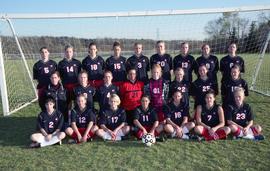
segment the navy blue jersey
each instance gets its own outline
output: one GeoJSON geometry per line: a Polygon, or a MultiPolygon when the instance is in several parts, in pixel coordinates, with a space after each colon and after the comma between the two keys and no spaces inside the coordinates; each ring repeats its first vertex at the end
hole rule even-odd
{"type": "Polygon", "coordinates": [[[75,107],[75,108],[71,110],[71,122],[75,122],[77,127],[80,128],[87,128],[89,123],[91,122],[95,123],[95,116],[91,109],[86,109],[83,111],[82,111],[77,107],[75,107]]]}
{"type": "Polygon", "coordinates": [[[58,65],[58,70],[60,74],[63,85],[70,84],[78,83],[78,76],[81,70],[81,62],[78,60],[73,58],[73,59],[69,61],[65,58],[59,62],[58,65]]]}
{"type": "Polygon", "coordinates": [[[93,59],[89,56],[88,56],[84,58],[82,62],[82,67],[86,72],[87,70],[88,76],[88,80],[102,80],[103,78],[104,73],[105,65],[104,59],[102,57],[98,56],[93,59]]]}
{"type": "Polygon", "coordinates": [[[223,105],[229,105],[234,104],[234,93],[233,93],[236,88],[242,87],[244,90],[245,96],[248,96],[249,94],[248,86],[247,82],[243,79],[242,80],[241,78],[236,80],[230,79],[228,80],[223,83],[222,82],[221,89],[221,93],[222,97],[223,105]]]}
{"type": "Polygon", "coordinates": [[[196,60],[197,65],[196,66],[195,71],[197,74],[199,78],[199,76],[198,72],[199,66],[205,65],[208,70],[208,77],[213,79],[213,80],[217,82],[217,73],[219,70],[219,62],[217,57],[213,55],[210,55],[210,56],[206,58],[202,56],[198,57],[196,60]]]}
{"type": "Polygon", "coordinates": [[[177,91],[181,91],[182,93],[182,101],[186,103],[189,107],[189,90],[190,86],[189,82],[188,82],[184,80],[183,80],[180,82],[179,82],[175,80],[176,81],[171,82],[170,86],[169,87],[169,93],[168,97],[171,98],[172,98],[174,93],[177,91]]]}
{"type": "Polygon", "coordinates": [[[111,95],[112,94],[119,94],[119,88],[116,86],[112,84],[108,86],[104,85],[100,87],[97,91],[96,96],[95,96],[97,100],[99,103],[100,108],[108,108],[109,106],[109,98],[111,95]]]}
{"type": "MultiPolygon", "coordinates": [[[[67,99],[66,89],[62,86],[62,84],[55,85],[49,84],[46,90],[45,91],[46,99],[49,98],[50,98],[54,99],[56,104],[55,105],[56,109],[66,116],[68,112],[67,99]]],[[[45,105],[44,103],[44,107],[45,109],[45,105]]]]}
{"type": "Polygon", "coordinates": [[[127,76],[126,69],[126,58],[122,56],[121,56],[118,58],[116,60],[114,56],[112,56],[110,57],[106,60],[106,69],[112,72],[113,76],[113,81],[116,82],[121,81],[125,81],[127,76]]]}
{"type": "Polygon", "coordinates": [[[42,62],[44,61],[40,60],[34,64],[33,69],[33,79],[37,80],[38,84],[37,87],[38,89],[44,87],[48,86],[48,85],[50,82],[50,77],[53,72],[57,70],[57,63],[55,61],[51,60],[50,60],[46,62],[42,62]]]}
{"type": "Polygon", "coordinates": [[[188,106],[184,103],[179,103],[181,104],[177,106],[172,102],[170,102],[170,103],[166,105],[163,107],[163,111],[165,115],[165,118],[170,118],[172,122],[178,125],[178,126],[182,126],[181,125],[183,121],[184,117],[188,117],[189,116],[189,112],[187,111],[189,111],[188,106]]]}
{"type": "Polygon", "coordinates": [[[236,64],[240,66],[241,68],[240,72],[243,73],[245,72],[245,66],[244,61],[240,56],[232,57],[228,55],[224,57],[220,60],[220,70],[222,73],[222,79],[221,81],[223,82],[230,78],[231,76],[231,68],[236,64]]]}
{"type": "Polygon", "coordinates": [[[47,111],[45,111],[41,112],[38,116],[37,123],[37,130],[40,131],[40,129],[44,129],[45,130],[47,134],[51,134],[57,130],[58,128],[60,131],[63,125],[64,121],[63,115],[59,111],[55,110],[54,111],[50,116],[47,111]]]}
{"type": "Polygon", "coordinates": [[[153,64],[159,64],[161,66],[162,70],[162,75],[163,79],[169,81],[169,82],[171,81],[171,77],[170,70],[174,69],[173,68],[172,62],[172,58],[169,54],[165,54],[161,56],[159,54],[155,54],[150,57],[150,64],[152,69],[153,64]]]}
{"type": "Polygon", "coordinates": [[[115,111],[109,108],[105,109],[101,109],[99,117],[100,117],[99,124],[100,125],[104,124],[107,128],[113,131],[114,130],[123,123],[126,123],[126,113],[124,109],[120,108],[119,108],[115,111]]]}
{"type": "Polygon", "coordinates": [[[231,105],[229,106],[226,114],[227,116],[227,120],[230,120],[243,127],[246,127],[251,120],[254,120],[254,115],[250,105],[246,103],[245,103],[240,107],[235,106],[237,105],[231,105]]]}
{"type": "Polygon", "coordinates": [[[150,65],[148,57],[142,55],[138,57],[135,55],[134,55],[127,59],[126,65],[127,71],[131,68],[135,68],[137,72],[137,80],[143,81],[144,82],[148,82],[148,71],[150,71],[150,65]]]}
{"type": "Polygon", "coordinates": [[[87,106],[88,108],[92,108],[93,110],[94,106],[93,98],[95,94],[95,88],[89,85],[86,87],[84,87],[80,85],[74,88],[74,93],[75,97],[77,97],[82,94],[85,94],[87,97],[87,106]]]}
{"type": "Polygon", "coordinates": [[[158,119],[156,111],[151,107],[149,107],[147,111],[144,111],[142,107],[143,106],[141,106],[137,107],[134,111],[134,120],[137,119],[143,127],[152,127],[157,120],[158,122],[158,119]]]}
{"type": "Polygon", "coordinates": [[[173,60],[173,68],[176,69],[179,67],[183,68],[184,70],[184,80],[188,81],[190,84],[192,81],[192,71],[196,68],[196,64],[197,65],[195,60],[193,56],[192,55],[188,55],[184,57],[180,54],[176,56],[173,60]]]}
{"type": "Polygon", "coordinates": [[[194,106],[197,107],[195,106],[201,105],[205,103],[205,95],[207,92],[207,91],[211,89],[214,90],[216,95],[218,94],[218,88],[217,83],[213,80],[209,78],[207,80],[203,80],[199,78],[196,80],[191,84],[190,95],[195,97],[195,102],[194,106]]]}
{"type": "Polygon", "coordinates": [[[202,105],[201,120],[201,122],[208,126],[212,127],[210,128],[217,126],[220,122],[218,112],[218,108],[220,105],[215,104],[211,109],[207,109],[205,105],[202,105]]]}

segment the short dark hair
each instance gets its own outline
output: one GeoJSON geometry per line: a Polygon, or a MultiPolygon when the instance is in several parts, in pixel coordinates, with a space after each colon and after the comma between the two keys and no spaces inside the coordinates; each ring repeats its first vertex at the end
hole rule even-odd
{"type": "Polygon", "coordinates": [[[40,48],[39,52],[43,52],[41,51],[45,49],[47,50],[49,49],[45,46],[44,46],[40,48]]]}

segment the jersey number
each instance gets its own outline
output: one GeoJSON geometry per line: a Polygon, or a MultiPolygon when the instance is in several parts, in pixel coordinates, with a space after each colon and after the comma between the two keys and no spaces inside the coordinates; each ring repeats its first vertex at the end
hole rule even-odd
{"type": "Polygon", "coordinates": [[[153,93],[156,94],[160,93],[160,92],[159,88],[153,88],[153,93]]]}
{"type": "Polygon", "coordinates": [[[91,64],[91,70],[97,70],[98,66],[97,68],[97,64],[93,64],[92,66],[91,64]]]}
{"type": "Polygon", "coordinates": [[[242,120],[246,118],[246,117],[245,113],[237,113],[236,116],[236,120],[242,120]]]}
{"type": "Polygon", "coordinates": [[[143,115],[143,122],[148,122],[149,120],[149,119],[148,115],[143,115]]]}
{"type": "Polygon", "coordinates": [[[49,68],[48,67],[44,67],[44,72],[45,74],[49,73],[49,68]]]}
{"type": "Polygon", "coordinates": [[[188,62],[182,62],[182,68],[188,68],[188,62]]]}
{"type": "Polygon", "coordinates": [[[142,63],[140,62],[138,62],[138,68],[142,68],[142,63]]]}
{"type": "Polygon", "coordinates": [[[49,122],[49,128],[54,128],[54,122],[49,122]]]}
{"type": "Polygon", "coordinates": [[[116,117],[112,117],[111,120],[112,118],[112,123],[117,123],[118,119],[117,115],[116,117]]]}
{"type": "Polygon", "coordinates": [[[212,115],[207,115],[208,122],[209,121],[210,121],[212,117],[212,115]]]}
{"type": "Polygon", "coordinates": [[[120,69],[121,69],[121,64],[120,63],[116,63],[115,65],[114,63],[114,69],[117,69],[115,70],[120,69]]]}
{"type": "Polygon", "coordinates": [[[69,72],[74,72],[74,70],[73,66],[69,66],[71,67],[66,67],[68,73],[69,72]]]}
{"type": "Polygon", "coordinates": [[[84,117],[79,117],[79,122],[82,123],[86,123],[86,118],[84,117]]]}
{"type": "Polygon", "coordinates": [[[209,90],[210,88],[210,86],[203,86],[202,89],[203,92],[205,92],[209,90]]]}
{"type": "Polygon", "coordinates": [[[180,118],[181,118],[181,112],[175,112],[175,119],[180,118]]]}

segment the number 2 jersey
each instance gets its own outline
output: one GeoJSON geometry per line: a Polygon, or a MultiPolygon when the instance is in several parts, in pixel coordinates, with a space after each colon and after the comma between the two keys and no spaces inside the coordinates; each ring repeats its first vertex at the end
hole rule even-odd
{"type": "Polygon", "coordinates": [[[114,130],[123,123],[126,123],[126,113],[124,109],[120,108],[119,108],[115,111],[109,108],[105,108],[107,109],[101,109],[99,116],[99,125],[100,125],[104,124],[107,128],[113,131],[114,130]]]}
{"type": "Polygon", "coordinates": [[[226,111],[227,119],[228,120],[230,120],[243,127],[246,127],[248,125],[249,121],[253,120],[254,118],[253,112],[249,104],[245,103],[242,103],[244,104],[240,107],[235,106],[237,105],[230,105],[226,111]]]}
{"type": "Polygon", "coordinates": [[[37,128],[39,132],[41,128],[45,130],[47,134],[51,134],[57,130],[58,128],[60,131],[63,125],[64,119],[62,113],[56,110],[54,110],[54,111],[51,115],[46,111],[41,112],[38,116],[38,121],[37,128]]]}
{"type": "Polygon", "coordinates": [[[152,127],[157,120],[158,122],[158,119],[156,111],[155,112],[154,108],[150,107],[145,111],[146,110],[143,110],[142,106],[140,106],[136,108],[134,112],[134,120],[137,119],[143,127],[152,127]]]}
{"type": "Polygon", "coordinates": [[[82,111],[77,107],[75,107],[75,108],[71,110],[71,122],[75,122],[77,127],[80,128],[87,128],[88,124],[91,122],[95,123],[96,119],[94,114],[91,109],[86,108],[86,109],[82,111]]]}
{"type": "Polygon", "coordinates": [[[181,103],[177,106],[172,102],[168,103],[170,104],[164,105],[163,110],[165,114],[165,118],[170,118],[172,122],[178,125],[178,126],[182,126],[181,125],[183,121],[184,117],[188,117],[189,113],[188,114],[189,110],[188,107],[185,103],[181,103]]]}
{"type": "Polygon", "coordinates": [[[210,128],[217,126],[220,122],[219,118],[218,109],[220,105],[216,104],[214,104],[214,105],[211,109],[207,109],[206,106],[207,105],[202,105],[201,118],[201,122],[207,125],[208,126],[212,127],[210,128]]]}

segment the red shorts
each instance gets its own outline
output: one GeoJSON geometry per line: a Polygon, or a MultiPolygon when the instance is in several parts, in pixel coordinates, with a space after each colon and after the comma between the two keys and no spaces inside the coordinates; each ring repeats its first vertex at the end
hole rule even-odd
{"type": "Polygon", "coordinates": [[[116,81],[112,83],[114,84],[114,85],[118,87],[120,87],[120,85],[121,85],[125,82],[123,81],[116,81]]]}
{"type": "Polygon", "coordinates": [[[154,107],[156,110],[158,116],[158,120],[159,122],[163,122],[165,119],[165,118],[162,106],[157,106],[159,107],[154,107]]]}
{"type": "MultiPolygon", "coordinates": [[[[77,135],[75,132],[75,130],[71,136],[72,138],[78,142],[79,142],[77,135]]],[[[86,129],[87,128],[78,128],[79,133],[80,131],[81,136],[83,136],[86,129]]],[[[87,136],[87,139],[89,139],[93,137],[94,135],[95,134],[90,131],[92,130],[90,130],[87,136]]]]}
{"type": "Polygon", "coordinates": [[[43,87],[42,87],[38,89],[37,88],[38,94],[38,100],[40,108],[44,110],[45,108],[45,96],[46,86],[45,86],[43,87]]]}
{"type": "MultiPolygon", "coordinates": [[[[144,134],[142,130],[140,128],[135,134],[135,136],[139,139],[141,139],[144,134]]],[[[152,127],[148,126],[144,126],[144,128],[145,128],[147,132],[151,131],[152,127]]],[[[155,131],[154,133],[156,137],[157,135],[158,137],[159,133],[155,131]]]]}
{"type": "Polygon", "coordinates": [[[64,87],[67,91],[67,97],[69,101],[74,98],[74,90],[73,89],[78,86],[78,83],[71,83],[69,84],[65,84],[64,87]]]}
{"type": "Polygon", "coordinates": [[[89,80],[88,82],[90,85],[91,86],[96,88],[97,89],[100,87],[104,84],[103,81],[104,80],[89,80]]]}

